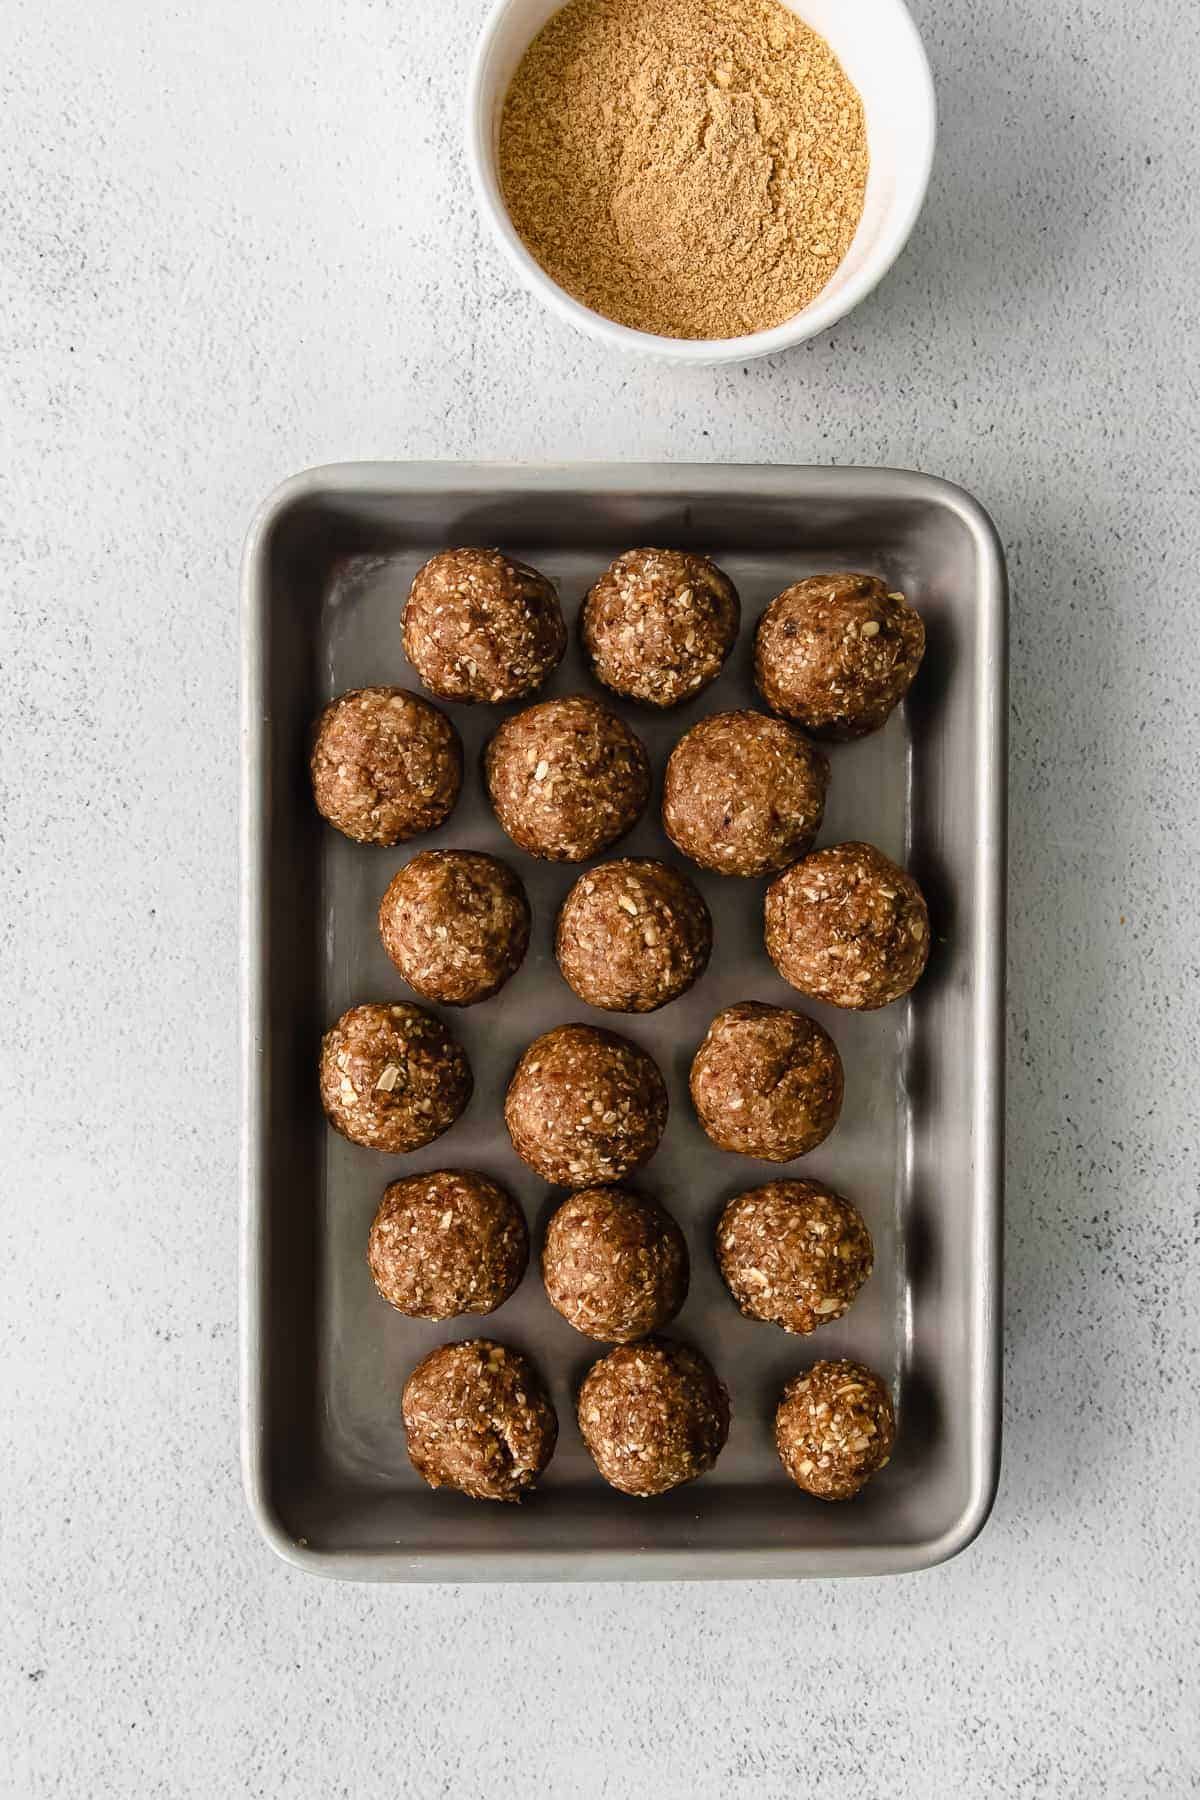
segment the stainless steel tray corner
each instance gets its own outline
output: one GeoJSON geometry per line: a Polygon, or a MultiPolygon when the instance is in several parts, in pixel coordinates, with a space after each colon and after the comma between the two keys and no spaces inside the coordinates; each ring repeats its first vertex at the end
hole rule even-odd
{"type": "MultiPolygon", "coordinates": [[[[999,1467],[1006,835],[1006,584],[1002,552],[987,513],[958,487],[898,470],[665,465],[356,464],[312,470],[282,485],[257,514],[243,563],[243,1039],[242,1454],[250,1507],[268,1542],[289,1561],[320,1574],[379,1581],[783,1577],[897,1573],[927,1567],[961,1551],[987,1521],[999,1467]],[[861,1019],[814,1006],[843,1049],[848,1097],[839,1130],[801,1166],[856,1196],[876,1235],[877,1272],[845,1319],[804,1341],[742,1319],[723,1290],[710,1254],[713,1222],[726,1198],[770,1173],[767,1166],[715,1152],[690,1115],[687,1062],[711,1015],[735,999],[793,1000],[761,949],[761,885],[700,877],[718,932],[713,967],[689,996],[649,1018],[613,1021],[657,1056],[671,1087],[672,1126],[640,1184],[671,1206],[690,1240],[693,1288],[674,1330],[706,1348],[733,1395],[734,1422],[726,1452],[708,1478],[651,1503],[629,1500],[602,1484],[577,1437],[572,1391],[597,1353],[548,1307],[534,1264],[514,1298],[492,1318],[437,1327],[403,1319],[376,1297],[364,1261],[365,1236],[383,1187],[403,1167],[480,1166],[507,1182],[523,1201],[536,1241],[557,1197],[515,1159],[499,1118],[503,1087],[520,1048],[546,1026],[589,1014],[561,983],[552,955],[552,918],[576,871],[532,862],[505,840],[482,795],[477,759],[498,711],[452,707],[468,753],[468,786],[449,824],[420,842],[498,848],[520,865],[536,914],[527,964],[496,1000],[453,1017],[478,1077],[474,1102],[452,1132],[415,1158],[386,1158],[345,1143],[325,1127],[315,1088],[320,1032],[353,1001],[406,993],[377,940],[373,910],[392,872],[414,851],[354,847],[320,824],[308,789],[304,749],[311,720],[330,694],[371,680],[418,686],[403,657],[398,618],[411,573],[434,550],[456,542],[498,543],[555,576],[570,615],[591,577],[623,548],[653,542],[704,548],[732,573],[744,599],[743,639],[720,683],[666,719],[621,707],[650,748],[657,775],[675,738],[704,713],[754,702],[749,649],[756,613],[790,579],[831,566],[875,570],[911,594],[928,622],[927,662],[907,704],[878,737],[837,749],[824,842],[864,836],[908,863],[929,894],[936,944],[928,975],[908,1003],[861,1019]],[[530,1351],[547,1377],[560,1416],[560,1447],[541,1490],[522,1507],[492,1507],[423,1488],[405,1457],[398,1396],[406,1371],[436,1342],[485,1332],[530,1351]],[[774,1457],[769,1424],[782,1383],[807,1360],[858,1354],[892,1380],[901,1424],[893,1464],[852,1503],[825,1507],[792,1487],[774,1457]]],[[[666,854],[655,794],[650,812],[617,853],[666,854]]],[[[591,686],[574,641],[549,693],[591,686]]]]}

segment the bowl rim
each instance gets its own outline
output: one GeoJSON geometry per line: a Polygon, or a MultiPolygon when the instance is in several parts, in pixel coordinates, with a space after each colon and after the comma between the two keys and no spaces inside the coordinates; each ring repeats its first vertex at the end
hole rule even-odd
{"type": "Polygon", "coordinates": [[[585,335],[615,348],[683,363],[711,365],[767,357],[802,343],[837,324],[882,281],[906,244],[922,208],[930,180],[937,136],[937,107],[932,72],[924,43],[906,0],[874,0],[892,12],[913,53],[914,117],[923,123],[910,166],[913,174],[904,203],[891,211],[870,260],[833,296],[821,293],[795,317],[763,331],[725,339],[680,339],[621,325],[575,299],[544,271],[513,227],[500,187],[491,140],[490,109],[485,117],[484,86],[497,36],[517,0],[494,0],[473,50],[467,81],[465,119],[465,153],[477,204],[500,248],[521,283],[556,316],[585,335]]]}

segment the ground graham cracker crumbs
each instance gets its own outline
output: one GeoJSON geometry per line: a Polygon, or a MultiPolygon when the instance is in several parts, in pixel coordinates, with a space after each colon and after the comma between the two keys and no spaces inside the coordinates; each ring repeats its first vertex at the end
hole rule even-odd
{"type": "Polygon", "coordinates": [[[862,211],[869,162],[862,102],[826,42],[778,0],[573,0],[551,18],[524,56],[506,98],[500,133],[500,177],[512,221],[530,251],[550,277],[583,304],[620,323],[667,337],[721,339],[767,329],[794,317],[822,290],[849,247],[862,211]]]}

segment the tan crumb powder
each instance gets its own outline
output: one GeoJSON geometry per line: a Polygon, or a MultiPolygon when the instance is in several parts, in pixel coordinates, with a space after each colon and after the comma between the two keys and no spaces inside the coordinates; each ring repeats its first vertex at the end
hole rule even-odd
{"type": "Polygon", "coordinates": [[[828,44],[778,0],[574,0],[553,16],[528,49],[507,94],[500,132],[500,178],[513,225],[546,273],[581,303],[620,323],[667,337],[723,339],[767,329],[794,317],[824,288],[851,244],[863,207],[869,160],[862,103],[828,44]]]}

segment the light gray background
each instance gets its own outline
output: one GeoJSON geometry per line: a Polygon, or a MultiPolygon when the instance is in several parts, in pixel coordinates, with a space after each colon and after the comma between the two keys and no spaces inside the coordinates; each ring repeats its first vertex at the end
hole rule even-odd
{"type": "Polygon", "coordinates": [[[6,0],[0,15],[0,476],[3,1135],[0,1682],[4,1795],[519,1796],[1172,1796],[1197,1791],[1197,1062],[1196,849],[1198,801],[1195,195],[1200,12],[1173,1],[920,0],[944,121],[930,202],[901,265],[852,321],[781,361],[714,375],[614,361],[541,316],[480,237],[459,154],[462,78],[483,0],[6,0]],[[236,1449],[236,567],[241,533],[258,498],[296,467],[347,456],[635,457],[894,462],[958,479],[993,510],[1014,574],[1007,1445],[1000,1499],[985,1537],[955,1564],[921,1578],[857,1585],[419,1591],[324,1586],[279,1566],[255,1538],[241,1500],[236,1449]]]}

